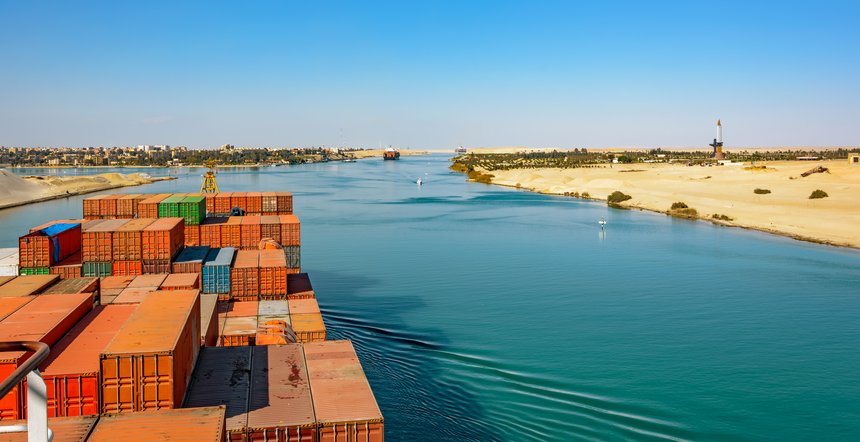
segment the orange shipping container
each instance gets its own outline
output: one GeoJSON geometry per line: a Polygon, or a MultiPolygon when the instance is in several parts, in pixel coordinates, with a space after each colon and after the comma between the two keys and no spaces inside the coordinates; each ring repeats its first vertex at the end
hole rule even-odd
{"type": "Polygon", "coordinates": [[[142,194],[129,194],[120,196],[117,200],[117,205],[116,214],[118,218],[134,218],[136,213],[137,206],[141,198],[142,194]]]}
{"type": "Polygon", "coordinates": [[[160,286],[161,290],[169,291],[178,290],[194,290],[199,288],[200,284],[200,273],[175,273],[167,276],[160,286]]]}
{"type": "Polygon", "coordinates": [[[304,350],[312,400],[318,426],[318,442],[355,441],[382,442],[384,438],[384,427],[383,418],[376,401],[351,342],[347,341],[329,341],[304,344],[304,350]]]}
{"type": "Polygon", "coordinates": [[[18,297],[34,295],[41,293],[60,279],[57,275],[28,275],[24,276],[19,276],[2,285],[0,292],[0,297],[18,297]]]}
{"type": "Polygon", "coordinates": [[[261,238],[261,223],[260,225],[261,217],[259,216],[243,216],[241,224],[241,248],[248,249],[257,249],[259,246],[261,238]]]}
{"type": "Polygon", "coordinates": [[[262,205],[262,212],[265,214],[277,214],[278,210],[278,203],[277,196],[275,192],[263,192],[261,201],[262,205]]]}
{"type": "MultiPolygon", "coordinates": [[[[96,423],[98,416],[80,416],[76,417],[68,417],[52,418],[48,420],[48,427],[52,430],[53,434],[52,442],[81,442],[86,440],[96,423]]],[[[23,432],[16,433],[0,433],[0,442],[27,442],[28,433],[23,432]]],[[[11,426],[16,425],[22,425],[26,426],[28,422],[25,420],[9,421],[7,425],[11,426]]]]}
{"type": "Polygon", "coordinates": [[[93,277],[88,277],[84,278],[74,278],[62,280],[53,285],[44,291],[43,294],[62,294],[85,293],[93,293],[98,291],[100,286],[99,282],[99,278],[93,277]]]}
{"type": "Polygon", "coordinates": [[[201,245],[201,232],[200,225],[185,225],[184,231],[185,237],[185,246],[197,246],[201,245]]]}
{"type": "Polygon", "coordinates": [[[138,260],[133,261],[131,260],[122,260],[120,261],[114,261],[112,264],[112,275],[143,275],[143,265],[142,261],[138,260]]]}
{"type": "Polygon", "coordinates": [[[221,214],[229,214],[232,208],[232,204],[231,199],[232,193],[228,192],[222,192],[216,194],[214,198],[214,213],[221,214]]]}
{"type": "Polygon", "coordinates": [[[278,210],[277,210],[280,215],[288,215],[293,213],[293,201],[292,194],[288,192],[275,192],[277,199],[278,210]]]}
{"type": "MultiPolygon", "coordinates": [[[[75,325],[93,307],[91,295],[87,293],[74,294],[41,295],[24,305],[0,322],[0,341],[39,341],[52,346],[75,325]]],[[[21,393],[24,387],[20,384],[0,400],[0,420],[22,418],[25,405],[21,393]]],[[[0,357],[0,378],[5,379],[19,366],[32,355],[28,352],[1,352],[0,357]]]]}
{"type": "Polygon", "coordinates": [[[115,230],[112,237],[113,260],[142,260],[142,242],[143,230],[156,220],[148,217],[130,220],[124,225],[115,230]]]}
{"type": "Polygon", "coordinates": [[[129,285],[136,277],[132,275],[122,275],[120,276],[112,276],[104,277],[100,278],[100,285],[101,289],[123,289],[129,286],[129,285]]]}
{"type": "Polygon", "coordinates": [[[155,292],[146,297],[101,355],[102,389],[102,412],[109,413],[155,410],[180,407],[200,346],[200,308],[198,291],[155,292]]]}
{"type": "Polygon", "coordinates": [[[290,311],[291,326],[296,336],[296,341],[302,343],[324,341],[326,338],[326,331],[323,319],[320,313],[312,314],[306,314],[294,313],[290,311]]]}
{"type": "Polygon", "coordinates": [[[23,297],[18,297],[0,298],[0,320],[4,319],[10,315],[26,304],[33,300],[36,297],[30,296],[23,297]]]}
{"type": "Polygon", "coordinates": [[[247,192],[246,195],[246,205],[245,210],[249,213],[258,214],[262,212],[262,192],[247,192]]]}
{"type": "Polygon", "coordinates": [[[213,193],[208,193],[204,194],[206,205],[206,210],[207,214],[216,212],[215,211],[215,194],[213,193]]]}
{"type": "Polygon", "coordinates": [[[247,211],[246,209],[247,203],[247,198],[245,192],[232,192],[231,195],[231,208],[236,207],[240,208],[247,211]]]}
{"type": "Polygon", "coordinates": [[[48,412],[49,417],[90,415],[99,413],[99,355],[137,307],[133,305],[112,305],[97,307],[89,313],[62,339],[52,348],[49,358],[39,366],[47,386],[48,412]]]}
{"type": "Polygon", "coordinates": [[[171,268],[171,262],[168,258],[163,260],[143,260],[143,274],[162,274],[170,272],[171,268]]]}
{"type": "Polygon", "coordinates": [[[118,304],[133,305],[139,304],[152,293],[156,291],[156,289],[150,288],[125,288],[113,300],[111,304],[120,305],[118,304]]]}
{"type": "MultiPolygon", "coordinates": [[[[247,426],[249,434],[248,441],[276,441],[315,442],[316,424],[314,408],[303,349],[298,345],[285,345],[281,346],[265,346],[253,348],[247,426]]],[[[363,437],[348,440],[357,441],[366,441],[363,437]]],[[[348,435],[343,433],[344,441],[348,435]]],[[[382,439],[370,439],[375,442],[382,439]]]]}
{"type": "Polygon", "coordinates": [[[219,334],[219,323],[217,313],[217,304],[218,294],[200,294],[201,314],[201,346],[212,347],[217,345],[219,334]]]}
{"type": "Polygon", "coordinates": [[[164,282],[168,275],[167,273],[163,273],[159,274],[150,274],[138,276],[134,278],[131,282],[127,284],[127,288],[147,288],[153,291],[157,290],[160,285],[164,282]]]}
{"type": "Polygon", "coordinates": [[[281,234],[280,217],[276,215],[263,215],[261,218],[261,238],[268,238],[273,240],[280,244],[281,242],[281,234]]]}
{"type": "Polygon", "coordinates": [[[301,245],[300,234],[300,222],[297,216],[293,215],[280,215],[281,231],[281,244],[284,246],[297,246],[301,245]]]}
{"type": "Polygon", "coordinates": [[[170,196],[172,194],[158,194],[143,200],[138,203],[137,214],[139,218],[158,218],[158,206],[160,202],[170,196]]]}
{"type": "Polygon", "coordinates": [[[181,248],[184,243],[184,219],[178,218],[161,218],[155,221],[143,230],[143,260],[171,260],[181,248]]]}
{"type": "Polygon", "coordinates": [[[96,195],[98,196],[88,197],[83,200],[83,217],[86,219],[100,219],[101,214],[100,205],[100,200],[108,195],[96,195]]]}
{"type": "Polygon", "coordinates": [[[115,195],[106,195],[101,199],[99,204],[100,214],[103,218],[112,218],[116,217],[117,213],[117,201],[122,195],[113,194],[115,195]]]}
{"type": "Polygon", "coordinates": [[[112,238],[114,232],[126,224],[129,220],[105,220],[97,224],[87,223],[82,228],[82,261],[87,262],[108,262],[113,260],[112,238]]]}
{"type": "Polygon", "coordinates": [[[130,413],[102,416],[88,438],[87,442],[194,442],[202,441],[225,442],[225,406],[218,407],[190,408],[141,413],[130,413]]]}
{"type": "Polygon", "coordinates": [[[226,223],[221,225],[221,247],[231,247],[240,248],[242,244],[241,235],[241,226],[243,218],[244,217],[232,216],[228,218],[226,223]]]}
{"type": "Polygon", "coordinates": [[[251,301],[240,301],[220,303],[221,311],[228,317],[249,317],[258,315],[259,306],[259,302],[255,300],[251,301]]]}
{"type": "Polygon", "coordinates": [[[62,279],[79,278],[82,276],[82,264],[81,253],[79,250],[77,253],[67,258],[58,264],[50,267],[50,274],[57,275],[62,279]]]}
{"type": "Polygon", "coordinates": [[[215,248],[220,248],[222,243],[222,236],[221,227],[227,222],[227,218],[221,217],[207,217],[200,226],[200,245],[215,248]]]}
{"type": "Polygon", "coordinates": [[[257,332],[257,316],[246,316],[244,317],[227,317],[225,321],[222,329],[220,338],[221,346],[227,347],[232,346],[241,346],[254,345],[257,332]]]}
{"type": "Polygon", "coordinates": [[[231,268],[230,281],[231,288],[230,292],[232,299],[249,300],[256,300],[259,293],[259,258],[260,252],[257,250],[239,250],[237,252],[233,267],[231,268]]]}
{"type": "Polygon", "coordinates": [[[262,299],[286,299],[287,293],[287,276],[286,259],[283,250],[264,250],[260,251],[260,287],[259,292],[262,299]]]}

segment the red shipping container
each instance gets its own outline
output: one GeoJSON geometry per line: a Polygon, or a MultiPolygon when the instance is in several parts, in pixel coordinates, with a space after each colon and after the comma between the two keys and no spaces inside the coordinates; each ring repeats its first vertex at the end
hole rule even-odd
{"type": "Polygon", "coordinates": [[[81,253],[79,250],[77,253],[67,258],[58,264],[50,267],[50,274],[58,275],[61,279],[80,278],[82,273],[82,264],[81,253]]]}
{"type": "Polygon", "coordinates": [[[139,202],[137,209],[137,216],[140,218],[158,218],[158,206],[160,202],[170,196],[172,194],[159,194],[155,195],[150,195],[150,197],[139,202]]]}
{"type": "Polygon", "coordinates": [[[280,215],[281,231],[281,245],[286,246],[301,246],[300,235],[300,222],[297,216],[293,215],[280,215]]]}
{"type": "Polygon", "coordinates": [[[161,218],[155,221],[143,230],[143,260],[171,260],[184,244],[184,218],[161,218]]]}
{"type": "Polygon", "coordinates": [[[100,201],[100,214],[103,219],[108,219],[115,218],[117,214],[117,200],[123,195],[105,195],[100,201]]]}
{"type": "Polygon", "coordinates": [[[287,293],[287,272],[285,256],[282,249],[276,250],[264,250],[260,251],[260,287],[259,291],[261,299],[286,299],[287,293]]]}
{"type": "Polygon", "coordinates": [[[184,233],[185,235],[185,246],[197,246],[201,245],[201,241],[200,234],[201,230],[199,225],[185,225],[184,233]]]}
{"type": "Polygon", "coordinates": [[[232,208],[232,204],[231,199],[232,193],[228,192],[222,192],[216,194],[214,198],[214,213],[221,214],[229,214],[232,208]]]}
{"type": "Polygon", "coordinates": [[[82,227],[82,261],[87,262],[109,262],[113,260],[112,251],[112,242],[113,232],[126,224],[129,220],[105,220],[97,224],[88,223],[82,227]]]}
{"type": "Polygon", "coordinates": [[[38,231],[56,224],[85,224],[89,220],[81,219],[67,219],[63,220],[53,220],[40,225],[35,227],[30,228],[28,233],[32,233],[38,231]]]}
{"type": "Polygon", "coordinates": [[[143,274],[160,274],[169,273],[171,269],[171,262],[168,258],[167,260],[143,260],[143,274]]]}
{"type": "Polygon", "coordinates": [[[258,214],[262,212],[262,192],[247,192],[246,195],[246,205],[245,209],[247,213],[258,214]]]}
{"type": "Polygon", "coordinates": [[[232,299],[250,300],[254,300],[258,299],[259,289],[259,260],[260,252],[257,250],[239,250],[237,252],[233,267],[231,268],[230,281],[231,287],[230,294],[232,299]]]}
{"type": "Polygon", "coordinates": [[[227,222],[228,218],[222,217],[207,217],[200,226],[200,245],[216,248],[222,247],[222,226],[227,222]]]}
{"type": "Polygon", "coordinates": [[[80,251],[81,247],[81,225],[76,223],[50,226],[42,230],[30,233],[19,238],[19,267],[48,267],[56,264],[80,251]],[[57,233],[51,232],[64,227],[68,227],[57,233]]]}
{"type": "Polygon", "coordinates": [[[47,386],[48,412],[49,417],[90,415],[99,413],[99,355],[134,311],[136,305],[112,305],[97,307],[89,313],[63,338],[52,348],[50,356],[39,367],[47,386]]]}
{"type": "Polygon", "coordinates": [[[233,192],[231,195],[231,208],[237,207],[247,211],[246,209],[247,203],[247,198],[245,192],[233,192]]]}
{"type": "Polygon", "coordinates": [[[261,239],[271,239],[281,245],[281,234],[280,217],[276,215],[263,215],[261,218],[261,239]]]}
{"type": "Polygon", "coordinates": [[[258,249],[260,244],[261,236],[261,223],[260,225],[261,217],[259,216],[242,216],[241,231],[241,248],[246,249],[258,249]]]}
{"type": "Polygon", "coordinates": [[[240,248],[242,244],[241,237],[241,226],[243,218],[244,217],[232,216],[228,218],[226,223],[221,225],[221,247],[231,247],[240,248]]]}
{"type": "Polygon", "coordinates": [[[117,228],[113,233],[112,240],[113,260],[142,260],[142,252],[143,243],[142,245],[143,230],[156,220],[152,218],[141,218],[130,220],[121,227],[117,228]]]}
{"type": "Polygon", "coordinates": [[[143,265],[142,261],[136,260],[122,260],[120,261],[114,261],[112,264],[112,275],[116,275],[120,276],[125,275],[143,275],[143,265]]]}
{"type": "Polygon", "coordinates": [[[23,297],[6,297],[0,298],[0,320],[4,319],[19,309],[23,306],[31,301],[36,298],[33,296],[27,296],[23,297]]]}
{"type": "Polygon", "coordinates": [[[140,303],[135,311],[101,355],[101,373],[102,413],[118,413],[176,408],[181,405],[200,347],[200,308],[198,290],[188,291],[153,292],[140,303]]]}
{"type": "MultiPolygon", "coordinates": [[[[39,341],[52,346],[75,325],[93,306],[91,294],[87,293],[74,294],[41,295],[26,304],[0,322],[0,341],[39,341]]],[[[0,400],[0,420],[23,418],[25,395],[20,394],[23,390],[23,383],[16,387],[0,400]]],[[[19,366],[31,356],[31,352],[1,352],[0,357],[0,378],[6,379],[19,366]]]]}

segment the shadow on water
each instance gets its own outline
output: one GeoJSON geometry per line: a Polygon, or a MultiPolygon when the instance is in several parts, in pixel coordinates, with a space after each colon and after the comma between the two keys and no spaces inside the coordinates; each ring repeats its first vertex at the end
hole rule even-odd
{"type": "Polygon", "coordinates": [[[416,297],[402,296],[367,296],[379,285],[379,281],[366,277],[312,269],[317,292],[326,294],[318,298],[325,321],[329,339],[348,339],[352,340],[385,419],[387,439],[418,441],[425,440],[490,441],[503,439],[487,421],[483,407],[464,384],[437,381],[444,370],[436,354],[445,351],[449,342],[442,330],[417,326],[404,320],[402,313],[422,309],[425,303],[416,297]]]}

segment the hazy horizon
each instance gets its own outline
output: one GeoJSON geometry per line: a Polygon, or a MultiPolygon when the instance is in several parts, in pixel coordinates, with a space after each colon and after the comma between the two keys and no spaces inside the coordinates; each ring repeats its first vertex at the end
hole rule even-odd
{"type": "Polygon", "coordinates": [[[447,149],[455,146],[602,147],[705,147],[715,136],[715,120],[722,119],[727,147],[858,146],[855,128],[859,115],[860,84],[856,81],[859,7],[851,2],[752,4],[747,2],[695,3],[688,2],[588,4],[562,2],[294,3],[29,3],[0,0],[3,69],[0,73],[0,146],[118,146],[164,144],[194,148],[222,146],[395,146],[414,149],[447,149]]]}

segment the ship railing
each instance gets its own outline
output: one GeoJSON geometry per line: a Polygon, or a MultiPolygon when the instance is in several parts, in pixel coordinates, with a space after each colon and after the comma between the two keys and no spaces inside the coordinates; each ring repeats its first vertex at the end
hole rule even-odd
{"type": "Polygon", "coordinates": [[[27,383],[27,423],[19,425],[6,425],[0,426],[0,434],[27,432],[27,442],[51,442],[53,438],[53,433],[48,426],[47,411],[47,392],[46,385],[38,369],[38,365],[48,357],[50,350],[46,343],[31,341],[11,341],[9,342],[0,342],[0,352],[31,352],[35,353],[0,383],[0,398],[4,397],[26,377],[27,383]]]}

